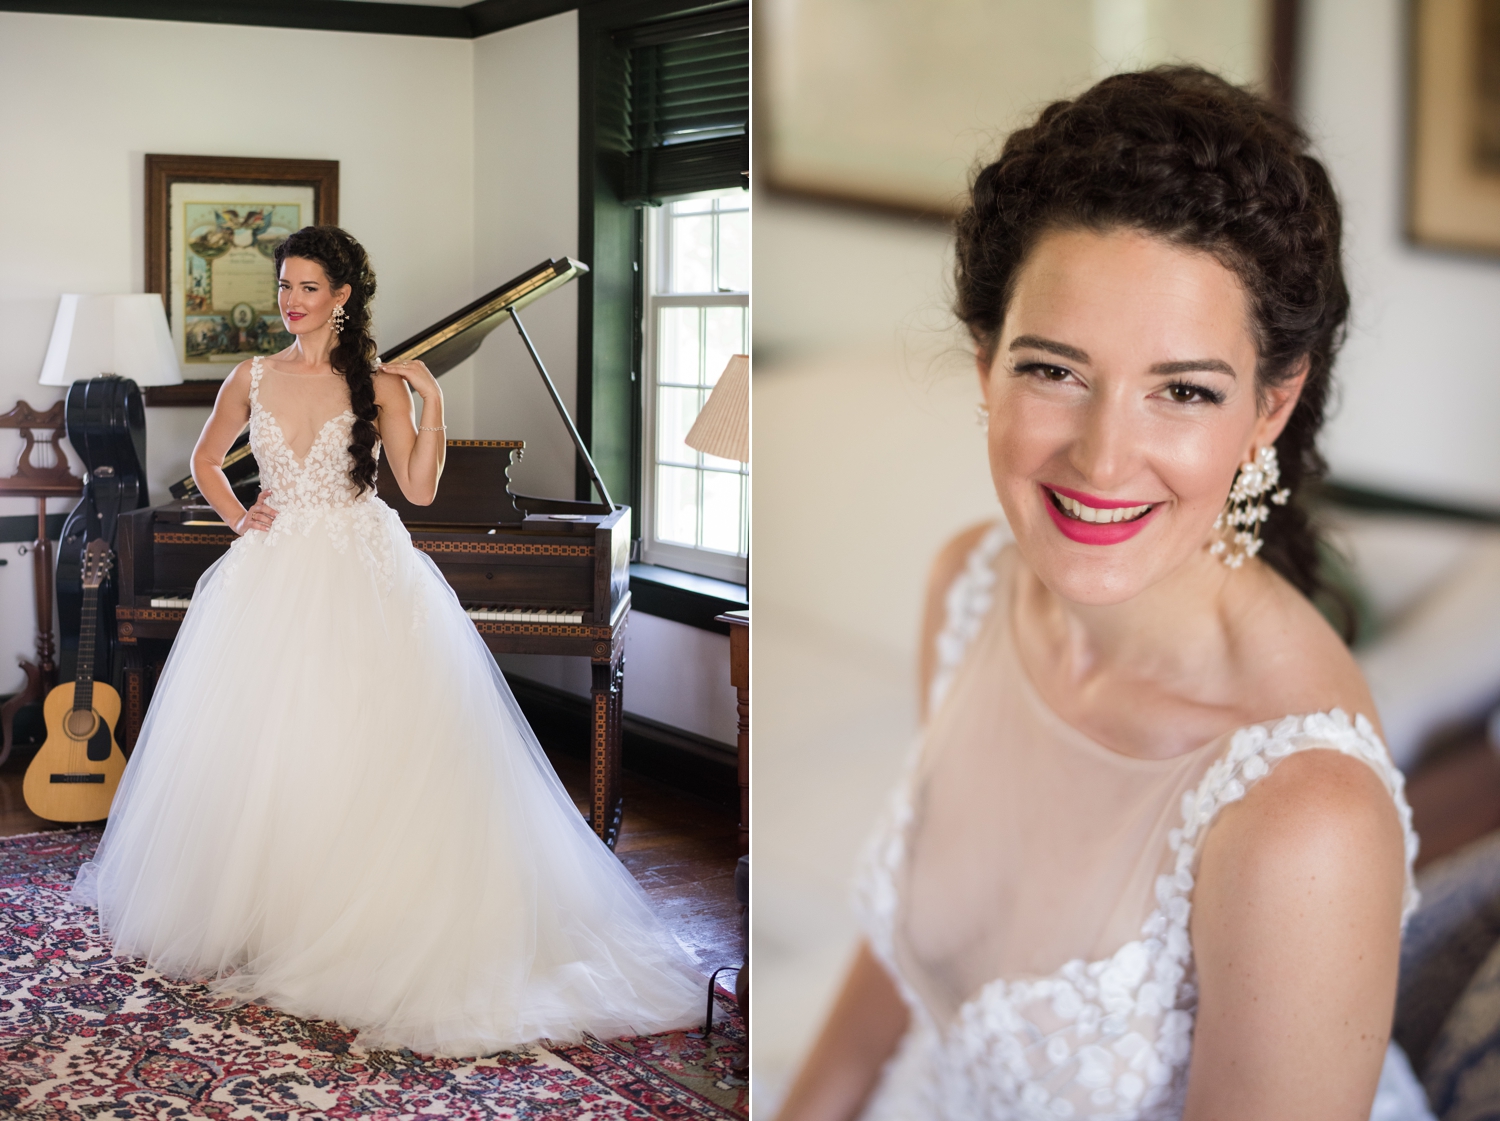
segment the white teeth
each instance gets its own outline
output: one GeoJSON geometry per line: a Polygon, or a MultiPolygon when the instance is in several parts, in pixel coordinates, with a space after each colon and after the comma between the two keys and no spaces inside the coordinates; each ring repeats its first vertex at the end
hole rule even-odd
{"type": "Polygon", "coordinates": [[[1151,509],[1151,504],[1115,509],[1098,509],[1090,507],[1057,492],[1052,492],[1058,503],[1067,513],[1080,520],[1090,523],[1112,523],[1133,520],[1151,509]]]}

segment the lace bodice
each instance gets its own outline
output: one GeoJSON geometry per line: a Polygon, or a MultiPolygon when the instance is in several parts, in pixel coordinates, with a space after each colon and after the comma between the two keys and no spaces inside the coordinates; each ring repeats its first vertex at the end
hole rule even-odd
{"type": "MultiPolygon", "coordinates": [[[[250,385],[250,446],[260,468],[261,485],[277,515],[268,532],[252,531],[235,543],[235,547],[260,543],[270,547],[288,533],[310,534],[316,529],[325,530],[338,548],[347,549],[353,541],[384,587],[389,587],[393,570],[389,527],[392,522],[399,526],[397,515],[370,490],[360,494],[349,474],[352,458],[349,452],[355,415],[350,407],[324,421],[303,459],[299,460],[290,447],[279,422],[261,400],[261,385],[265,372],[261,356],[252,359],[250,385]]],[[[373,452],[378,460],[380,447],[377,442],[373,452]]]]}
{"type": "Polygon", "coordinates": [[[970,823],[1023,812],[1030,789],[1007,803],[969,762],[1004,754],[1000,741],[980,743],[956,782],[992,788],[968,803],[950,796],[926,819],[921,812],[944,777],[938,755],[976,724],[959,722],[954,706],[993,713],[1040,705],[1023,680],[995,698],[997,672],[1025,678],[1009,661],[969,674],[975,645],[985,658],[1005,649],[1008,603],[995,594],[1005,533],[999,526],[982,539],[948,593],[946,622],[937,644],[939,665],[931,686],[932,721],[867,852],[858,883],[858,904],[869,945],[897,983],[911,1012],[911,1025],[867,1110],[866,1119],[1096,1118],[1123,1121],[1181,1116],[1197,998],[1189,926],[1198,854],[1216,815],[1291,753],[1327,747],[1363,760],[1379,774],[1395,802],[1406,838],[1408,875],[1403,921],[1417,902],[1409,871],[1416,848],[1402,782],[1368,720],[1336,710],[1245,727],[1178,761],[1127,760],[1097,745],[1070,741],[1059,717],[1043,713],[1027,725],[1001,722],[1000,737],[1020,726],[1037,739],[1017,759],[1048,753],[1057,738],[1053,771],[1028,771],[1020,782],[1063,776],[1022,831],[977,833],[970,823]],[[1091,897],[1121,891],[1121,898],[1079,904],[1081,941],[1054,940],[1064,945],[1096,948],[1031,971],[977,973],[988,960],[1043,960],[1034,948],[1016,959],[976,953],[972,931],[1007,939],[1016,916],[992,911],[973,921],[978,903],[947,904],[912,872],[931,879],[934,847],[950,865],[971,850],[980,854],[945,887],[950,896],[988,892],[982,868],[1029,858],[1044,866],[1051,855],[1025,849],[1046,827],[1046,817],[1080,812],[1091,830],[1098,804],[1108,845],[1081,852],[1057,883],[1028,884],[1025,867],[995,879],[1030,926],[1036,926],[1049,891],[1064,914],[1080,883],[1091,897]],[[1106,789],[1130,795],[1069,805],[1066,783],[1110,767],[1106,789]],[[1125,804],[1124,815],[1137,817],[1160,794],[1159,824],[1109,834],[1108,806],[1125,804]],[[1074,867],[1092,863],[1106,870],[1092,880],[1072,875],[1074,867]],[[966,838],[965,845],[940,849],[943,831],[966,838]]]}

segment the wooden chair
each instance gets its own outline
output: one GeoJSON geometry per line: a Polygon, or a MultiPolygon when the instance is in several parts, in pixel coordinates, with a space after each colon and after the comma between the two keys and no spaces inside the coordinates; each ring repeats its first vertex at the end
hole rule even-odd
{"type": "Polygon", "coordinates": [[[4,763],[13,747],[13,717],[25,704],[41,701],[56,682],[55,641],[52,629],[53,599],[53,553],[47,530],[47,498],[81,496],[84,481],[71,472],[60,441],[65,432],[64,401],[59,401],[43,413],[21,400],[8,412],[0,415],[0,428],[18,428],[24,442],[13,477],[0,477],[0,497],[29,497],[37,500],[37,537],[31,546],[34,572],[37,631],[35,663],[19,660],[27,679],[23,689],[0,707],[0,764],[4,763]],[[50,466],[36,466],[31,459],[37,444],[51,445],[54,461],[50,466]]]}

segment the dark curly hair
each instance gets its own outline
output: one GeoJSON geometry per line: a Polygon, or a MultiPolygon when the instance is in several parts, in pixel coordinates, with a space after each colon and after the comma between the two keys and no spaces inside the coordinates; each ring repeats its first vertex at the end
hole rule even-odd
{"type": "Polygon", "coordinates": [[[1108,77],[1075,99],[1049,104],[1034,124],[1009,136],[999,157],[974,175],[970,204],[956,222],[956,314],[968,327],[984,360],[991,360],[1021,265],[1043,234],[1060,229],[1136,229],[1212,255],[1237,275],[1248,295],[1258,354],[1256,382],[1260,394],[1295,377],[1304,357],[1310,366],[1298,403],[1276,443],[1282,481],[1295,498],[1264,524],[1262,558],[1312,600],[1339,599],[1320,577],[1320,541],[1298,496],[1327,470],[1315,442],[1324,421],[1334,356],[1342,340],[1350,301],[1342,272],[1340,206],[1326,170],[1309,152],[1307,136],[1270,102],[1198,67],[1172,66],[1108,77]]]}
{"type": "Polygon", "coordinates": [[[355,418],[349,450],[353,463],[349,475],[360,494],[375,487],[377,467],[374,451],[378,436],[373,376],[377,357],[376,345],[371,330],[370,303],[376,291],[376,278],[365,249],[350,234],[335,225],[309,226],[290,234],[275,250],[274,261],[278,275],[286,258],[306,259],[321,265],[333,289],[348,285],[352,291],[344,305],[345,319],[329,357],[333,369],[345,378],[355,418]]]}

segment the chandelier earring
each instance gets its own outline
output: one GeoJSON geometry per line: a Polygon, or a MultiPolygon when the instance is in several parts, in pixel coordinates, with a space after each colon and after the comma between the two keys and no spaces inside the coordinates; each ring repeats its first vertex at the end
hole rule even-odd
{"type": "Polygon", "coordinates": [[[1226,566],[1233,569],[1241,567],[1245,560],[1256,555],[1262,547],[1261,527],[1269,519],[1270,511],[1263,498],[1275,505],[1285,505],[1290,497],[1290,491],[1279,487],[1280,477],[1278,456],[1275,447],[1269,445],[1261,448],[1255,458],[1240,467],[1224,508],[1214,523],[1214,528],[1221,536],[1210,547],[1211,554],[1218,556],[1226,566]]]}
{"type": "Polygon", "coordinates": [[[335,306],[330,322],[334,335],[340,334],[347,316],[343,305],[339,304],[335,306]]]}
{"type": "Polygon", "coordinates": [[[989,421],[989,409],[985,403],[981,402],[976,405],[976,424],[982,428],[987,428],[989,421]]]}

